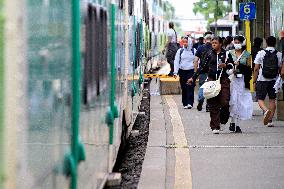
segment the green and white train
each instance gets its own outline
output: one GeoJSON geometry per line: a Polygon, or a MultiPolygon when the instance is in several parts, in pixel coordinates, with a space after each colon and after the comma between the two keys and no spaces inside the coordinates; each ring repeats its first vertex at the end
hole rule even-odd
{"type": "Polygon", "coordinates": [[[120,145],[124,143],[132,127],[139,109],[144,81],[143,74],[153,68],[159,60],[166,38],[164,34],[168,24],[165,18],[172,10],[168,2],[159,0],[31,0],[0,0],[0,139],[0,189],[33,189],[46,188],[59,189],[70,188],[74,189],[103,188],[108,175],[112,170],[120,145]]]}

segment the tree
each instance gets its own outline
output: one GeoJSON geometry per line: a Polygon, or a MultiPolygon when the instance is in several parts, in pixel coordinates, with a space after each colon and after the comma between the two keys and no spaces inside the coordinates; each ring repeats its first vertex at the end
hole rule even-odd
{"type": "Polygon", "coordinates": [[[164,4],[165,18],[165,19],[170,20],[174,19],[175,15],[175,9],[171,3],[167,1],[165,1],[164,4]]]}
{"type": "Polygon", "coordinates": [[[180,22],[179,23],[176,19],[175,12],[175,7],[168,1],[164,1],[164,9],[165,15],[164,15],[166,20],[171,21],[173,21],[175,26],[175,31],[176,29],[177,33],[182,33],[181,25],[180,22]]]}
{"type": "Polygon", "coordinates": [[[223,17],[231,10],[231,6],[229,5],[225,5],[224,2],[219,0],[218,3],[218,8],[215,0],[200,0],[199,2],[195,3],[194,4],[194,8],[193,10],[195,14],[199,13],[205,16],[205,18],[208,22],[209,25],[211,23],[216,20],[214,19],[216,18],[218,19],[223,17]],[[210,15],[214,15],[214,17],[210,17],[210,15]]]}

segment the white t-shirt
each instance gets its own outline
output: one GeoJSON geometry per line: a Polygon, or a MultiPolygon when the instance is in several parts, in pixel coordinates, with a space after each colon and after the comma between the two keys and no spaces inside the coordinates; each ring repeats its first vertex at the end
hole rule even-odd
{"type": "Polygon", "coordinates": [[[175,43],[176,41],[177,36],[176,35],[174,30],[170,28],[167,33],[167,36],[170,37],[171,37],[171,43],[175,43]]]}
{"type": "MultiPolygon", "coordinates": [[[[255,58],[254,63],[256,64],[260,64],[260,68],[258,76],[257,81],[269,81],[276,80],[277,77],[273,79],[268,79],[264,77],[263,77],[262,73],[263,61],[264,57],[266,54],[267,53],[263,50],[262,50],[258,52],[255,58]]],[[[282,54],[281,52],[277,52],[278,62],[279,69],[282,65],[282,54]]],[[[267,50],[274,53],[275,49],[274,47],[268,47],[264,50],[267,50]]]]}

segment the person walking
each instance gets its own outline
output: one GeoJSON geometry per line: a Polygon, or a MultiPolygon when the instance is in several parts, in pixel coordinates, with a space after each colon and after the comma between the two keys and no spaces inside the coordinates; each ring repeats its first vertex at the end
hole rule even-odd
{"type": "MultiPolygon", "coordinates": [[[[196,72],[199,66],[200,68],[202,64],[203,65],[205,61],[205,58],[208,52],[212,50],[211,39],[212,41],[213,36],[212,32],[206,32],[205,35],[204,40],[205,38],[205,44],[199,46],[195,55],[194,66],[195,66],[195,70],[196,72]]],[[[202,107],[205,99],[203,95],[203,91],[202,88],[200,88],[204,83],[207,77],[207,73],[205,71],[201,71],[201,72],[199,76],[199,80],[198,99],[197,111],[202,111],[202,107]]]]}
{"type": "Polygon", "coordinates": [[[204,38],[203,37],[199,37],[198,40],[198,42],[193,45],[193,48],[197,50],[200,46],[204,44],[204,38]]]}
{"type": "Polygon", "coordinates": [[[233,38],[232,36],[227,36],[225,39],[225,43],[224,41],[225,45],[224,43],[225,50],[230,51],[228,50],[233,50],[234,49],[233,38]]]}
{"type": "Polygon", "coordinates": [[[184,109],[190,109],[193,107],[194,99],[194,85],[190,85],[190,86],[186,84],[188,79],[192,77],[194,73],[194,62],[193,64],[194,58],[195,50],[193,47],[192,40],[187,37],[182,38],[183,48],[181,48],[177,51],[174,62],[174,78],[178,78],[177,77],[178,74],[180,78],[180,83],[182,91],[182,102],[184,109]]]}
{"type": "Polygon", "coordinates": [[[274,127],[272,120],[274,115],[276,107],[276,95],[274,87],[277,78],[281,70],[282,62],[282,53],[278,52],[275,48],[276,42],[276,37],[270,36],[266,39],[267,49],[259,51],[255,58],[254,77],[253,81],[256,92],[256,97],[258,101],[259,106],[264,112],[263,120],[263,124],[269,127],[274,127]],[[267,107],[264,101],[268,94],[269,100],[269,106],[267,107]]]}
{"type": "Polygon", "coordinates": [[[234,65],[234,74],[231,81],[230,89],[231,95],[229,105],[230,103],[230,111],[231,121],[230,125],[229,130],[233,132],[240,133],[242,132],[239,122],[241,120],[247,120],[252,118],[253,110],[253,103],[252,96],[250,92],[250,82],[252,74],[251,64],[250,57],[250,53],[246,49],[246,39],[242,36],[235,36],[234,39],[234,50],[230,50],[229,52],[233,59],[234,65]]]}
{"type": "Polygon", "coordinates": [[[174,28],[174,24],[173,22],[169,22],[169,29],[167,33],[168,39],[164,49],[162,52],[164,53],[166,50],[166,55],[167,61],[170,65],[170,71],[168,75],[171,76],[173,76],[174,68],[174,61],[175,55],[177,51],[179,48],[179,44],[177,42],[177,34],[174,28]]]}
{"type": "MultiPolygon", "coordinates": [[[[251,53],[252,57],[252,61],[254,62],[256,56],[259,51],[264,50],[261,48],[263,41],[263,39],[258,37],[255,37],[254,40],[252,48],[252,52],[251,53]]],[[[254,64],[253,63],[253,68],[254,68],[254,64]]]]}
{"type": "Polygon", "coordinates": [[[229,118],[229,114],[230,84],[229,76],[227,73],[227,69],[229,69],[229,63],[233,62],[232,56],[228,53],[221,47],[223,42],[221,37],[214,37],[212,41],[212,45],[213,49],[210,53],[207,54],[205,62],[197,71],[193,76],[193,77],[188,80],[189,85],[193,84],[202,70],[208,72],[208,81],[213,81],[220,77],[221,90],[219,94],[215,97],[208,99],[207,101],[209,108],[211,121],[210,119],[210,126],[214,134],[219,134],[221,127],[220,129],[221,124],[226,124],[229,118]]]}

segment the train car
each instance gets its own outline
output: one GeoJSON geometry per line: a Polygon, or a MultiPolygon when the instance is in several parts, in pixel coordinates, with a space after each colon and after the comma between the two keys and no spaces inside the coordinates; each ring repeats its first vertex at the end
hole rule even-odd
{"type": "Polygon", "coordinates": [[[149,1],[150,6],[151,4],[149,11],[149,19],[148,30],[149,36],[148,45],[146,70],[145,71],[146,73],[150,73],[154,70],[156,70],[161,65],[157,64],[161,62],[165,59],[162,54],[162,50],[163,50],[167,39],[166,38],[166,30],[168,26],[168,22],[169,22],[165,17],[165,12],[167,12],[168,11],[167,4],[160,0],[153,0],[149,1]]]}
{"type": "Polygon", "coordinates": [[[13,0],[0,0],[0,99],[1,103],[0,120],[0,188],[9,189],[21,188],[26,189],[50,188],[54,189],[73,188],[103,188],[110,172],[111,173],[121,146],[123,146],[131,130],[139,110],[144,80],[143,75],[149,65],[159,60],[161,48],[165,40],[161,38],[165,29],[163,2],[159,0],[65,0],[56,1],[52,0],[27,0],[23,1],[13,0]]]}

